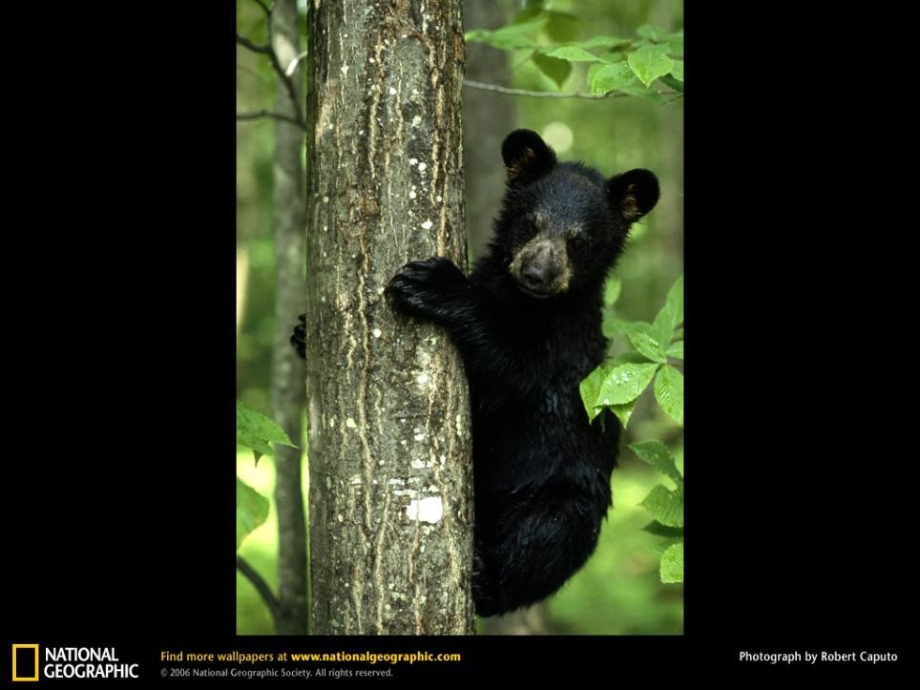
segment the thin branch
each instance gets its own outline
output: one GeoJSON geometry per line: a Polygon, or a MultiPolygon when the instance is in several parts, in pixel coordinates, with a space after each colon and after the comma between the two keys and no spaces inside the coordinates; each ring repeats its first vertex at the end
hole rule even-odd
{"type": "Polygon", "coordinates": [[[240,121],[246,121],[266,118],[286,122],[296,126],[307,132],[306,124],[293,117],[279,113],[265,110],[257,111],[238,113],[236,119],[240,121]]]}
{"type": "Polygon", "coordinates": [[[257,53],[271,55],[273,52],[270,45],[262,45],[256,44],[247,38],[237,34],[236,39],[237,42],[250,50],[257,53]]]}
{"type": "MultiPolygon", "coordinates": [[[[553,98],[576,98],[590,100],[600,100],[611,98],[624,97],[628,95],[622,92],[610,92],[600,95],[580,93],[536,91],[517,89],[481,82],[468,80],[464,80],[464,86],[472,88],[512,95],[532,97],[553,98]]],[[[677,92],[659,92],[657,94],[667,96],[672,95],[677,92]]]]}
{"type": "Polygon", "coordinates": [[[627,95],[619,92],[612,92],[600,95],[565,92],[554,92],[525,90],[505,87],[493,84],[468,80],[464,80],[464,86],[477,89],[496,92],[511,95],[515,95],[532,97],[555,98],[578,98],[590,100],[600,100],[612,97],[621,97],[627,95]]]}
{"type": "Polygon", "coordinates": [[[241,556],[237,556],[237,568],[251,583],[263,599],[271,614],[273,620],[277,627],[277,621],[280,610],[278,601],[268,585],[258,572],[244,559],[241,556]]]}
{"type": "Polygon", "coordinates": [[[258,53],[268,55],[273,68],[287,91],[294,111],[294,117],[301,128],[307,130],[306,124],[300,104],[297,98],[293,81],[282,66],[273,46],[272,8],[267,7],[261,0],[254,0],[266,14],[267,26],[267,44],[259,45],[237,33],[236,42],[252,51],[258,53]]]}

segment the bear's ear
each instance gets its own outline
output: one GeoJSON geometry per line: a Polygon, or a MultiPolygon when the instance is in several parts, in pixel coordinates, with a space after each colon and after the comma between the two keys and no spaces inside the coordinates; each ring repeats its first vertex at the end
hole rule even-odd
{"type": "Polygon", "coordinates": [[[502,154],[506,169],[508,181],[515,184],[522,184],[536,179],[548,173],[556,163],[556,157],[553,151],[535,131],[520,129],[513,132],[506,137],[502,145],[502,154]]]}
{"type": "Polygon", "coordinates": [[[638,220],[648,213],[657,203],[660,192],[658,179],[651,171],[643,169],[634,169],[611,178],[605,184],[608,201],[613,209],[619,212],[627,223],[632,223],[638,220]]]}

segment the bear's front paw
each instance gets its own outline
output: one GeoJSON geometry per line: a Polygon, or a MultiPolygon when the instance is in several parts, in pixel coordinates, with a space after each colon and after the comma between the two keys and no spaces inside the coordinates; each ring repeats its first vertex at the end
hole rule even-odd
{"type": "Polygon", "coordinates": [[[456,306],[457,300],[461,299],[468,285],[468,281],[459,268],[446,258],[433,257],[427,260],[411,262],[402,267],[390,281],[386,290],[387,297],[395,310],[402,313],[439,322],[443,322],[450,318],[456,306]]]}
{"type": "Polygon", "coordinates": [[[305,314],[301,314],[298,318],[300,323],[294,329],[290,341],[300,357],[305,359],[305,314]]]}

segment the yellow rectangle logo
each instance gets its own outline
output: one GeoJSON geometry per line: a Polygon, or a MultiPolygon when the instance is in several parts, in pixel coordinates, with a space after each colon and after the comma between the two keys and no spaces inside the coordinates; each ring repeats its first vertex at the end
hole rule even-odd
{"type": "MultiPolygon", "coordinates": [[[[39,681],[39,644],[12,644],[12,681],[16,682],[31,681],[39,681]],[[20,676],[20,667],[17,663],[20,656],[19,650],[32,650],[34,654],[34,662],[33,669],[34,675],[30,676],[20,676]]],[[[29,658],[26,654],[21,654],[25,661],[29,658]]]]}

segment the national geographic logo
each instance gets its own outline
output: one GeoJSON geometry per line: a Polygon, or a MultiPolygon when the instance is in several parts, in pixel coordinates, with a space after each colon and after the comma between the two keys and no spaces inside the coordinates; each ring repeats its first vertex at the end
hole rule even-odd
{"type": "Polygon", "coordinates": [[[137,679],[139,665],[135,663],[124,663],[120,661],[114,647],[45,647],[41,658],[39,644],[12,644],[12,682],[37,681],[41,678],[47,679],[76,678],[107,679],[111,678],[126,679],[137,679]]]}
{"type": "Polygon", "coordinates": [[[12,644],[12,680],[16,682],[29,681],[39,681],[39,644],[12,644]]]}

